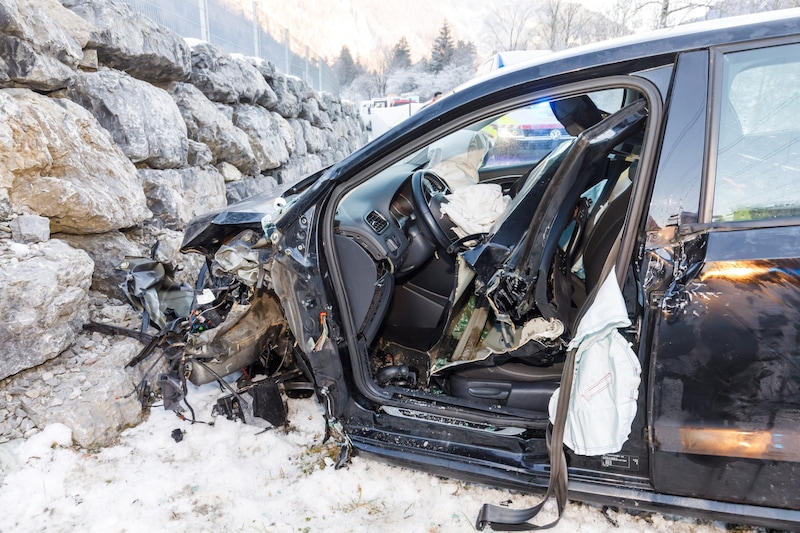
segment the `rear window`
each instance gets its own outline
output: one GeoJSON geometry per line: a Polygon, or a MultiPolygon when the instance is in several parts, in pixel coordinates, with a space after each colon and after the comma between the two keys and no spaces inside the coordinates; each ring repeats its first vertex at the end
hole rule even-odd
{"type": "Polygon", "coordinates": [[[800,43],[725,54],[723,62],[723,83],[719,117],[719,135],[713,209],[713,220],[718,221],[743,221],[800,216],[800,111],[800,43]]]}

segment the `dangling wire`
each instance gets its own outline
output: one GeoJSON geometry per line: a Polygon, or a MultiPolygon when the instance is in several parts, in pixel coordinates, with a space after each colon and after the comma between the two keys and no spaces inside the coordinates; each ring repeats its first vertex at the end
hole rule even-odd
{"type": "Polygon", "coordinates": [[[321,330],[322,330],[320,336],[314,345],[313,352],[319,352],[322,348],[324,344],[328,337],[329,332],[327,323],[326,319],[327,317],[327,313],[323,311],[324,312],[320,312],[319,318],[321,330]]]}

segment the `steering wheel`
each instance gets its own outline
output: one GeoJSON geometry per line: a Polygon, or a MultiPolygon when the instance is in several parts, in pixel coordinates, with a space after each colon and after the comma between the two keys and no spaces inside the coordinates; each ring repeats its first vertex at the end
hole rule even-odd
{"type": "Polygon", "coordinates": [[[422,233],[433,243],[446,250],[451,243],[452,239],[448,237],[444,230],[437,221],[431,206],[435,199],[438,199],[451,192],[446,183],[436,174],[429,170],[418,170],[412,176],[412,199],[416,216],[422,233]]]}

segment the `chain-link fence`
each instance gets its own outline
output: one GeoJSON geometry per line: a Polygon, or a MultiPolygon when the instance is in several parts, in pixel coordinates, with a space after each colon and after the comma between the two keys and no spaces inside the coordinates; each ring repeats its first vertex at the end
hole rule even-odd
{"type": "Polygon", "coordinates": [[[339,94],[338,77],[322,58],[291,36],[288,30],[271,20],[258,5],[257,1],[240,0],[236,1],[214,0],[124,0],[134,10],[183,36],[203,40],[219,46],[228,52],[258,57],[271,61],[282,71],[305,80],[314,89],[339,94]]]}

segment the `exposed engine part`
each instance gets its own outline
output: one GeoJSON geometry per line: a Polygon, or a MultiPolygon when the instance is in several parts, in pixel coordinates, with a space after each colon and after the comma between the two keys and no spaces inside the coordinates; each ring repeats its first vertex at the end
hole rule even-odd
{"type": "Polygon", "coordinates": [[[227,242],[201,271],[195,289],[173,281],[174,268],[151,258],[126,257],[120,266],[128,273],[127,283],[123,288],[131,304],[142,313],[142,332],[98,326],[94,329],[106,333],[126,333],[147,344],[128,364],[133,367],[157,354],[148,364],[136,389],[144,409],[156,399],[150,388],[160,390],[164,408],[180,414],[187,408],[193,422],[198,421],[186,398],[186,380],[198,385],[216,381],[231,392],[217,402],[215,413],[263,427],[279,426],[286,422],[286,411],[278,384],[286,381],[293,394],[305,394],[314,387],[304,380],[294,361],[294,341],[276,295],[271,290],[266,266],[270,259],[271,244],[252,230],[245,230],[227,242]],[[250,369],[250,373],[269,376],[255,383],[246,372],[246,382],[238,391],[231,388],[222,378],[246,368],[250,369]],[[159,330],[151,336],[146,331],[152,325],[159,330]],[[153,372],[157,377],[151,384],[153,372]]]}
{"type": "MultiPolygon", "coordinates": [[[[288,329],[276,297],[271,293],[262,290],[256,291],[249,304],[241,305],[233,302],[223,322],[216,327],[199,330],[191,324],[186,339],[185,354],[189,358],[202,360],[207,366],[191,365],[188,370],[188,379],[198,386],[213,381],[216,377],[206,369],[209,367],[218,374],[224,376],[255,362],[261,354],[265,352],[269,346],[278,346],[280,338],[286,336],[288,329]]],[[[198,310],[192,317],[202,317],[206,312],[198,310]]],[[[189,323],[196,324],[196,318],[189,323]]]]}
{"type": "Polygon", "coordinates": [[[160,388],[165,410],[181,411],[180,404],[183,400],[185,396],[182,384],[178,380],[176,376],[163,373],[158,375],[156,385],[160,388]]]}
{"type": "Polygon", "coordinates": [[[219,398],[212,411],[212,416],[224,415],[228,420],[239,420],[246,424],[261,427],[278,427],[286,424],[287,414],[286,408],[281,397],[277,381],[270,379],[266,379],[249,386],[244,390],[240,389],[236,394],[228,394],[219,398]]]}
{"type": "Polygon", "coordinates": [[[221,246],[214,256],[211,271],[215,276],[233,275],[248,286],[262,286],[264,281],[269,281],[266,275],[265,264],[269,258],[269,249],[265,249],[270,242],[265,238],[248,229],[240,233],[227,243],[221,246]]]}

